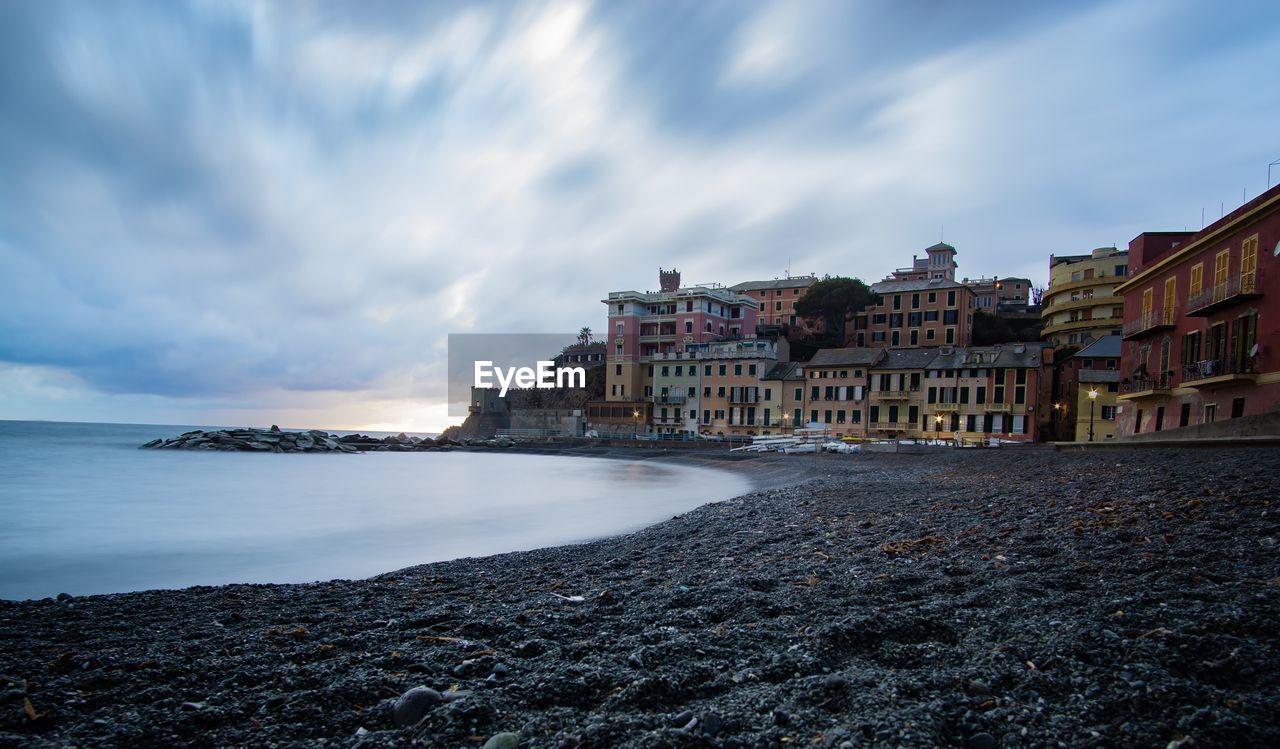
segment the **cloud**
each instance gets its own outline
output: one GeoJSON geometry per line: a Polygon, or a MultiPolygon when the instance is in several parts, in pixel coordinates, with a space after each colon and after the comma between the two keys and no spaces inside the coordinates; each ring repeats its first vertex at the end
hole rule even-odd
{"type": "MultiPolygon", "coordinates": [[[[1253,179],[1280,104],[1263,71],[1280,34],[1264,8],[1135,3],[1026,9],[977,4],[960,11],[913,4],[780,3],[751,6],[700,4],[653,9],[581,2],[454,7],[245,4],[0,5],[0,124],[0,300],[0,364],[49,415],[129,420],[285,422],[296,424],[442,426],[443,375],[443,340],[449,332],[550,332],[603,327],[602,295],[612,289],[652,287],[656,266],[680,266],[686,280],[726,283],[807,271],[877,278],[946,232],[966,273],[1044,277],[1047,254],[1082,251],[1154,228],[1177,228],[1205,202],[1239,195],[1239,180],[1253,179]],[[1247,28],[1229,44],[1205,44],[1188,30],[1208,25],[1247,28]],[[44,377],[58,386],[58,398],[31,385],[44,377]]],[[[0,396],[0,415],[34,413],[18,396],[0,396]]]]}

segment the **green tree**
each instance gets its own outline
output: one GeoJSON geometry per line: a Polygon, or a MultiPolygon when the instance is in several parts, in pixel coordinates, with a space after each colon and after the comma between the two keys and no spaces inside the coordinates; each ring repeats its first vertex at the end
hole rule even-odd
{"type": "Polygon", "coordinates": [[[831,277],[814,283],[795,304],[796,314],[809,320],[822,320],[824,337],[838,346],[845,345],[847,322],[857,313],[869,306],[880,302],[880,296],[871,291],[867,284],[857,278],[831,277]]]}

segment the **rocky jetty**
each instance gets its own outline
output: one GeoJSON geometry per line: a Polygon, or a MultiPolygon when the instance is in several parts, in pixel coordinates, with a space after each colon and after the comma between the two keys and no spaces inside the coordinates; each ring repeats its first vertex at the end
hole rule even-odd
{"type": "Polygon", "coordinates": [[[318,430],[285,431],[274,425],[270,429],[242,428],[208,431],[194,430],[170,439],[155,439],[141,445],[141,449],[159,449],[288,453],[304,452],[311,453],[336,452],[341,453],[372,452],[408,452],[447,449],[455,447],[504,448],[512,447],[515,443],[508,438],[462,440],[411,436],[402,433],[393,436],[379,437],[360,434],[337,435],[318,430]]]}

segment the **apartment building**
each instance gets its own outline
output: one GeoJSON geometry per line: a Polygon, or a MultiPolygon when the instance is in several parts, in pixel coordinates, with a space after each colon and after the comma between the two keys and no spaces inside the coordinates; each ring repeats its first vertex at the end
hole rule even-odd
{"type": "Polygon", "coordinates": [[[1060,440],[1089,441],[1090,433],[1097,441],[1114,437],[1120,369],[1121,335],[1109,335],[1098,339],[1058,363],[1052,407],[1054,428],[1052,438],[1060,440]]]}
{"type": "Polygon", "coordinates": [[[698,361],[686,357],[684,351],[674,354],[657,354],[649,365],[653,372],[652,417],[652,431],[659,434],[677,435],[681,434],[692,435],[698,432],[698,414],[700,409],[701,369],[698,361]]]}
{"type": "Polygon", "coordinates": [[[1051,410],[1043,407],[1051,402],[1053,349],[1047,345],[1014,343],[985,347],[942,347],[925,368],[925,405],[920,424],[923,436],[955,437],[974,442],[996,438],[1013,441],[1035,442],[1042,438],[1052,418],[1051,410]]]}
{"type": "Polygon", "coordinates": [[[1123,300],[1115,290],[1128,276],[1128,251],[1104,246],[1086,254],[1061,256],[1051,255],[1049,283],[1041,305],[1042,337],[1059,349],[1082,346],[1106,336],[1120,334],[1123,324],[1123,300]]]}
{"type": "Polygon", "coordinates": [[[922,416],[926,409],[924,385],[928,367],[939,354],[938,349],[901,349],[888,351],[869,369],[867,433],[869,437],[879,439],[915,438],[924,436],[922,416]]]}
{"type": "Polygon", "coordinates": [[[1280,271],[1280,189],[1278,185],[1196,233],[1143,233],[1129,244],[1129,278],[1116,289],[1123,296],[1125,320],[1121,355],[1120,410],[1116,433],[1124,436],[1192,426],[1269,412],[1280,406],[1280,358],[1276,354],[1280,338],[1280,295],[1274,293],[1275,278],[1280,271]]]}
{"type": "Polygon", "coordinates": [[[961,281],[974,292],[973,308],[993,315],[1005,311],[1025,311],[1032,303],[1032,284],[1030,279],[1013,277],[1002,278],[998,277],[973,279],[966,278],[961,281]]]}
{"type": "Polygon", "coordinates": [[[805,415],[804,424],[811,423],[829,427],[835,437],[865,437],[867,433],[867,387],[870,368],[886,356],[884,348],[852,347],[819,350],[804,366],[804,387],[795,399],[795,406],[805,415]]]}
{"type": "Polygon", "coordinates": [[[755,339],[690,345],[685,353],[697,359],[701,377],[699,432],[704,434],[724,436],[751,436],[762,434],[764,429],[778,430],[783,423],[782,414],[776,405],[771,383],[766,385],[764,378],[778,362],[789,359],[788,343],[784,337],[775,340],[755,339]]]}
{"type": "Polygon", "coordinates": [[[972,338],[974,291],[966,285],[946,278],[882,281],[872,285],[871,290],[882,297],[881,303],[867,308],[856,315],[850,342],[856,347],[912,348],[968,345],[972,338]]]}
{"type": "Polygon", "coordinates": [[[623,431],[634,426],[638,419],[647,428],[653,418],[654,370],[652,364],[656,356],[669,357],[683,353],[691,346],[718,341],[750,338],[755,336],[758,306],[754,299],[717,285],[682,286],[679,271],[659,269],[659,291],[611,291],[602,302],[607,305],[608,315],[605,361],[606,370],[605,401],[588,404],[588,414],[594,414],[593,427],[600,431],[623,431]]]}
{"type": "Polygon", "coordinates": [[[762,378],[762,406],[766,412],[777,415],[774,424],[765,425],[759,434],[766,435],[785,434],[790,432],[797,426],[804,426],[803,414],[804,404],[805,370],[801,364],[794,362],[777,362],[767,370],[762,378]]]}
{"type": "Polygon", "coordinates": [[[806,275],[766,281],[752,281],[740,283],[730,287],[731,291],[747,296],[755,300],[758,306],[757,323],[762,328],[797,328],[810,332],[821,332],[808,330],[808,323],[796,315],[795,306],[809,288],[819,280],[816,276],[806,275]]]}

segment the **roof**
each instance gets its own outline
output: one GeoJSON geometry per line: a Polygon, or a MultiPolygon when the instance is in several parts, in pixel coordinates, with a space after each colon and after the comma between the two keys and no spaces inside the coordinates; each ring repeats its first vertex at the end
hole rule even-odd
{"type": "Polygon", "coordinates": [[[732,291],[741,292],[771,289],[796,288],[806,288],[819,280],[814,275],[805,277],[794,277],[783,279],[777,279],[769,281],[747,281],[729,287],[732,291]]]}
{"type": "Polygon", "coordinates": [[[1110,370],[1104,369],[1084,369],[1079,372],[1079,381],[1089,383],[1118,383],[1121,379],[1119,369],[1110,370]]]}
{"type": "Polygon", "coordinates": [[[1043,360],[1043,352],[1048,344],[1033,343],[1011,343],[963,348],[941,347],[937,356],[926,366],[930,369],[955,369],[989,367],[1004,368],[1039,368],[1043,360]]]}
{"type": "Polygon", "coordinates": [[[870,287],[872,292],[879,294],[961,288],[967,288],[961,283],[947,279],[922,279],[920,280],[898,281],[881,281],[874,284],[870,287]]]}
{"type": "Polygon", "coordinates": [[[803,371],[801,365],[795,362],[778,362],[769,368],[760,379],[765,380],[774,380],[803,379],[803,371]]]}
{"type": "Polygon", "coordinates": [[[1121,335],[1108,335],[1097,339],[1074,354],[1072,358],[1118,358],[1121,354],[1121,335]]]}
{"type": "Polygon", "coordinates": [[[861,366],[870,366],[876,363],[885,354],[885,350],[880,348],[866,348],[850,347],[848,348],[840,348],[822,349],[817,352],[808,363],[809,366],[840,366],[844,365],[861,366]]]}
{"type": "Polygon", "coordinates": [[[905,369],[910,370],[927,368],[932,361],[939,355],[938,349],[930,348],[926,349],[892,349],[887,352],[886,356],[874,365],[873,369],[905,369]]]}
{"type": "Polygon", "coordinates": [[[933,250],[944,250],[955,251],[954,247],[944,242],[940,242],[926,248],[926,252],[933,250]]]}

